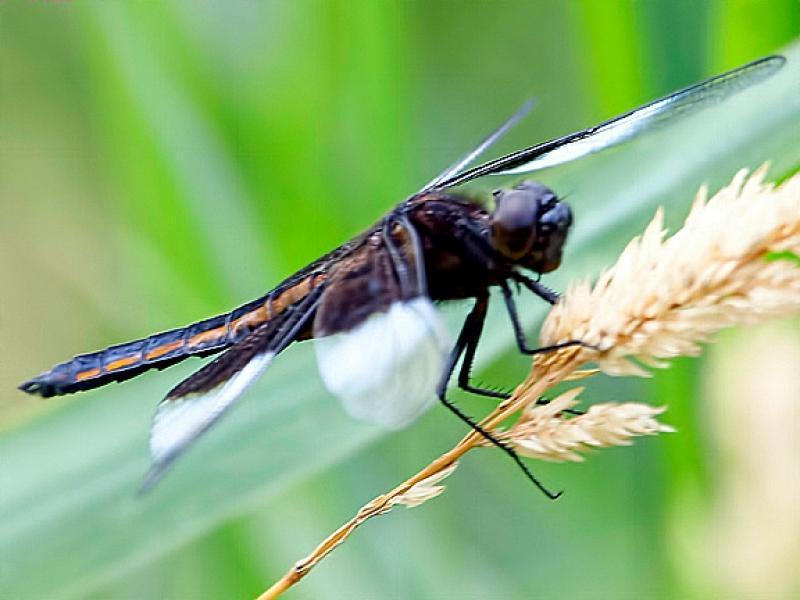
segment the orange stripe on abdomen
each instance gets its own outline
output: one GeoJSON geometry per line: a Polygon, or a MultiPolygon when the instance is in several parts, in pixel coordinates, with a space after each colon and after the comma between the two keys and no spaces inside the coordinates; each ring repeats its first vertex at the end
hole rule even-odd
{"type": "Polygon", "coordinates": [[[118,359],[111,362],[104,366],[104,370],[108,372],[118,370],[127,367],[132,366],[140,362],[142,359],[140,355],[135,356],[131,356],[118,359]]]}
{"type": "Polygon", "coordinates": [[[318,274],[309,276],[292,286],[286,289],[282,293],[269,300],[271,310],[273,317],[280,314],[288,308],[306,297],[310,291],[316,287],[320,281],[324,280],[324,274],[318,274]]]}
{"type": "Polygon", "coordinates": [[[210,330],[196,334],[189,338],[187,342],[188,349],[199,346],[223,340],[225,339],[228,333],[228,328],[225,326],[221,326],[210,330]]]}
{"type": "Polygon", "coordinates": [[[154,348],[147,353],[145,357],[145,361],[151,361],[159,358],[182,347],[184,342],[182,340],[178,340],[161,345],[154,348]]]}
{"type": "Polygon", "coordinates": [[[233,341],[248,333],[260,325],[269,321],[275,315],[271,315],[267,308],[270,303],[268,298],[265,303],[260,307],[237,318],[230,323],[230,336],[233,341]]]}
{"type": "Polygon", "coordinates": [[[102,373],[101,369],[97,368],[94,368],[79,372],[75,376],[76,381],[82,381],[94,378],[98,376],[102,373]]]}

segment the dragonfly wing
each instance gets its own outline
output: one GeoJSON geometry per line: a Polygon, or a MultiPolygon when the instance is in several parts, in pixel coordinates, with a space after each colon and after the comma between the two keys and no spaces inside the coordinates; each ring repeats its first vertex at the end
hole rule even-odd
{"type": "Polygon", "coordinates": [[[424,193],[440,187],[440,184],[455,176],[475,160],[492,145],[501,138],[524,117],[528,114],[535,104],[534,100],[529,100],[524,104],[506,121],[483,140],[473,149],[424,186],[418,193],[424,193]]]}
{"type": "Polygon", "coordinates": [[[427,410],[435,400],[435,388],[441,375],[449,339],[433,304],[424,296],[412,300],[396,301],[384,312],[375,312],[352,330],[317,338],[315,346],[320,373],[328,389],[340,399],[347,412],[356,418],[390,429],[398,429],[407,425],[427,410]]]}
{"type": "Polygon", "coordinates": [[[559,138],[526,148],[463,172],[440,183],[440,188],[458,185],[485,175],[499,175],[527,173],[565,163],[626,141],[645,130],[657,127],[717,103],[742,90],[772,75],[785,64],[786,59],[781,56],[769,56],[678,91],[600,124],[559,138]]]}
{"type": "Polygon", "coordinates": [[[152,463],[142,486],[143,491],[149,489],[161,478],[168,467],[196,440],[219,420],[260,376],[271,363],[274,357],[293,341],[315,311],[324,286],[320,286],[296,305],[289,308],[280,317],[260,326],[216,359],[193,374],[173,389],[158,406],[151,430],[150,445],[152,463]]]}
{"type": "Polygon", "coordinates": [[[416,283],[418,274],[417,249],[409,236],[401,243],[395,256],[385,245],[378,249],[354,254],[350,260],[337,267],[324,294],[315,319],[315,347],[320,373],[327,388],[340,399],[347,412],[357,418],[391,429],[404,427],[424,412],[436,400],[435,389],[441,375],[449,345],[449,336],[432,302],[416,283]],[[400,273],[405,273],[411,284],[404,284],[400,273]]]}
{"type": "Polygon", "coordinates": [[[159,406],[151,429],[150,446],[152,463],[142,486],[143,491],[152,487],[161,477],[166,470],[197,438],[214,425],[256,379],[263,373],[274,357],[274,353],[266,352],[253,358],[239,371],[218,387],[204,392],[185,396],[167,397],[159,406]]]}

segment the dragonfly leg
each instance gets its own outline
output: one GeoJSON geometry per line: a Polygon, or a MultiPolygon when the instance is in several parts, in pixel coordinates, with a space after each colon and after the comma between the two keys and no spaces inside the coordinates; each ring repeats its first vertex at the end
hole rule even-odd
{"type": "Polygon", "coordinates": [[[506,306],[514,331],[518,347],[521,353],[529,355],[541,354],[564,348],[575,346],[594,347],[579,340],[572,340],[552,345],[535,348],[531,348],[527,343],[524,331],[520,323],[514,299],[510,288],[506,282],[502,282],[501,288],[506,306]]]}
{"type": "MultiPolygon", "coordinates": [[[[485,319],[488,302],[488,296],[478,298],[475,305],[465,321],[456,343],[448,359],[437,389],[437,395],[442,404],[471,428],[508,455],[523,472],[527,479],[533,483],[536,487],[550,499],[557,499],[563,492],[554,493],[542,484],[528,468],[514,449],[496,438],[493,434],[485,430],[471,417],[458,408],[446,395],[448,382],[462,353],[466,350],[471,361],[474,356],[475,349],[485,319]]],[[[495,397],[506,397],[498,392],[490,390],[483,390],[469,386],[468,391],[495,397]]],[[[462,365],[462,374],[459,379],[463,377],[468,381],[469,365],[465,370],[462,365]]]]}
{"type": "MultiPolygon", "coordinates": [[[[538,278],[535,280],[528,277],[521,273],[513,271],[511,276],[514,281],[521,284],[538,296],[550,304],[555,304],[561,295],[540,283],[538,278]]],[[[542,276],[539,273],[539,278],[542,276]]]]}
{"type": "Polygon", "coordinates": [[[463,358],[458,378],[458,384],[461,389],[474,394],[493,398],[506,399],[510,395],[501,391],[486,389],[471,385],[470,380],[471,370],[487,313],[488,303],[488,295],[477,297],[475,304],[466,319],[453,349],[450,354],[443,370],[442,377],[437,388],[437,394],[443,394],[459,360],[463,353],[463,358]]]}

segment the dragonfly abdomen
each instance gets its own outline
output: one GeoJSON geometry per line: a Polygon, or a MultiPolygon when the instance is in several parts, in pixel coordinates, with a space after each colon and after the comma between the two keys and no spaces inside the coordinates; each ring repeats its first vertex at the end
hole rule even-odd
{"type": "Polygon", "coordinates": [[[98,387],[114,381],[123,381],[152,368],[163,369],[194,355],[205,355],[217,352],[229,345],[224,329],[221,335],[215,321],[226,316],[224,315],[197,324],[153,335],[147,338],[109,347],[100,351],[77,356],[41,374],[20,386],[21,390],[47,397],[66,394],[98,387]],[[193,337],[196,343],[190,343],[193,337]]]}
{"type": "Polygon", "coordinates": [[[46,397],[68,394],[99,387],[111,382],[126,380],[150,369],[163,369],[192,356],[205,356],[216,353],[236,343],[258,327],[280,314],[289,306],[302,299],[325,277],[321,274],[309,276],[278,287],[271,293],[225,314],[207,319],[182,328],[172,330],[91,353],[77,356],[24,383],[19,387],[24,391],[46,397]]]}

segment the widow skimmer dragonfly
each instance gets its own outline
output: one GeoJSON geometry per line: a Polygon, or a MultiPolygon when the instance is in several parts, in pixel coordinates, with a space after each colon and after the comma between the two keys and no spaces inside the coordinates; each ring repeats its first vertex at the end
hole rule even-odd
{"type": "Polygon", "coordinates": [[[409,424],[438,398],[456,415],[512,456],[530,479],[550,496],[513,452],[481,428],[446,397],[446,387],[460,359],[458,383],[463,390],[491,397],[506,397],[502,393],[473,386],[469,376],[487,312],[490,287],[501,289],[520,352],[531,354],[549,349],[529,347],[518,319],[510,282],[523,286],[549,303],[557,302],[558,295],[523,273],[523,269],[540,275],[558,268],[572,219],[570,208],[549,188],[529,180],[494,194],[493,209],[452,189],[486,175],[524,174],[565,163],[628,140],[641,132],[717,102],[772,75],[786,62],[782,56],[769,56],[681,90],[595,126],[526,148],[472,168],[467,167],[531,110],[529,102],[466,155],[383,216],[374,226],[287,278],[262,297],[224,314],[180,328],[72,358],[22,384],[19,389],[45,397],[73,393],[132,378],[150,369],[163,369],[191,356],[220,355],[172,389],[157,407],[150,438],[152,465],[143,485],[149,488],[184,450],[217,421],[290,343],[313,338],[322,380],[352,416],[395,429],[409,424]],[[452,345],[432,302],[473,298],[474,304],[452,345]]]}

